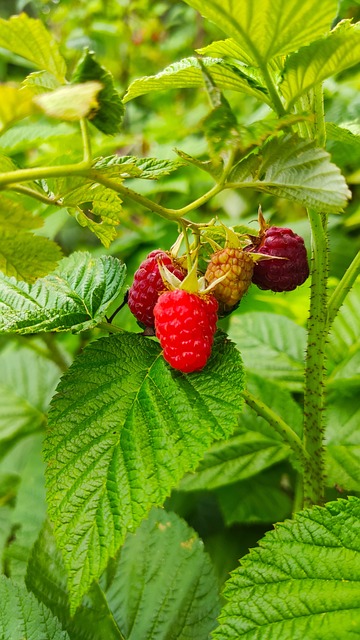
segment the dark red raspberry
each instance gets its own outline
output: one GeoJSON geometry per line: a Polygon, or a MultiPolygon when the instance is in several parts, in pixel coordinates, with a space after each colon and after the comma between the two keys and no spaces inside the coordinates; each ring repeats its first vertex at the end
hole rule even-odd
{"type": "Polygon", "coordinates": [[[188,373],[202,369],[209,359],[216,329],[218,303],[213,295],[201,295],[177,289],[160,295],[154,310],[156,334],[164,351],[164,358],[172,367],[184,373],[188,373]]]}
{"type": "Polygon", "coordinates": [[[296,234],[291,229],[272,226],[266,229],[259,245],[250,249],[258,253],[274,256],[286,258],[286,260],[263,260],[255,264],[252,280],[259,288],[276,292],[290,291],[294,289],[305,281],[309,274],[309,269],[306,250],[303,238],[296,234]]]}
{"type": "Polygon", "coordinates": [[[159,271],[158,262],[159,259],[179,280],[183,280],[184,276],[184,272],[174,264],[170,256],[162,250],[159,249],[151,251],[135,273],[133,283],[129,290],[128,299],[128,305],[131,311],[138,321],[147,327],[154,327],[154,319],[153,310],[160,293],[165,290],[164,284],[159,271]]]}

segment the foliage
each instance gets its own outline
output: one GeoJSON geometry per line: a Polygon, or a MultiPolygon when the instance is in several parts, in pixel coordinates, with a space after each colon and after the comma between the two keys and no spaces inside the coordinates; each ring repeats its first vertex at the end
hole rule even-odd
{"type": "Polygon", "coordinates": [[[0,6],[0,599],[0,634],[2,638],[102,640],[242,638],[279,639],[347,638],[360,633],[358,543],[360,510],[359,377],[359,122],[360,8],[356,0],[289,0],[285,3],[267,0],[156,2],[13,0],[0,6]],[[126,304],[127,289],[140,262],[154,248],[171,249],[190,272],[186,285],[195,290],[212,253],[225,245],[245,247],[262,233],[255,222],[259,203],[270,225],[290,227],[304,238],[311,261],[311,281],[284,295],[251,287],[236,309],[220,320],[211,356],[204,370],[185,375],[166,364],[155,335],[136,324],[126,304]]]}

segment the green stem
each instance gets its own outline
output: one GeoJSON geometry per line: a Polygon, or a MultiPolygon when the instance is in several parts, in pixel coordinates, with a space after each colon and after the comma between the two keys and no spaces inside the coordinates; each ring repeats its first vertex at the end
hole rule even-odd
{"type": "Polygon", "coordinates": [[[83,117],[80,121],[80,125],[82,137],[83,145],[83,161],[90,165],[92,161],[91,141],[89,133],[87,120],[83,117]]]}
{"type": "Polygon", "coordinates": [[[324,113],[324,103],[322,86],[323,85],[319,84],[314,87],[313,92],[314,105],[315,119],[315,136],[319,147],[325,147],[326,141],[326,127],[324,113]]]}
{"type": "Polygon", "coordinates": [[[311,282],[310,313],[308,329],[305,376],[304,401],[304,444],[307,452],[314,463],[308,473],[304,474],[304,507],[322,503],[324,494],[324,462],[323,439],[324,386],[325,366],[324,367],[326,336],[326,315],[328,260],[327,231],[324,227],[320,214],[309,209],[308,213],[312,232],[312,259],[311,282]]]}
{"type": "Polygon", "coordinates": [[[107,322],[102,322],[97,325],[97,328],[113,333],[124,333],[124,329],[115,325],[111,324],[107,322]]]}
{"type": "Polygon", "coordinates": [[[9,187],[9,190],[28,196],[39,201],[48,205],[62,206],[61,200],[47,196],[44,194],[36,191],[25,185],[15,183],[12,187],[9,187]]]}
{"type": "Polygon", "coordinates": [[[272,101],[273,106],[279,117],[282,117],[286,115],[286,111],[282,103],[279,95],[270,73],[267,65],[262,65],[261,69],[265,83],[272,101]]]}
{"type": "Polygon", "coordinates": [[[5,172],[0,174],[0,187],[4,187],[21,182],[25,182],[53,177],[60,177],[72,175],[87,175],[89,168],[88,163],[84,162],[74,164],[62,165],[50,167],[38,167],[23,169],[19,169],[12,171],[5,172]]]}
{"type": "Polygon", "coordinates": [[[254,396],[248,391],[244,389],[243,396],[245,401],[257,414],[265,419],[291,448],[293,451],[304,473],[309,465],[309,457],[300,438],[285,421],[263,402],[254,396]]]}
{"type": "Polygon", "coordinates": [[[340,281],[334,291],[329,301],[327,311],[327,325],[326,327],[328,333],[336,316],[344,300],[360,273],[360,250],[353,260],[340,281]]]}

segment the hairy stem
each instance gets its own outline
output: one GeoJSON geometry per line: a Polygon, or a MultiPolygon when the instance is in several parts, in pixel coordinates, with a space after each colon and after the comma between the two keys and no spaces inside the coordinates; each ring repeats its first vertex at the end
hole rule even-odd
{"type": "Polygon", "coordinates": [[[345,298],[353,285],[360,272],[360,251],[359,251],[348,268],[335,289],[329,301],[327,311],[327,332],[329,332],[333,322],[345,298]]]}

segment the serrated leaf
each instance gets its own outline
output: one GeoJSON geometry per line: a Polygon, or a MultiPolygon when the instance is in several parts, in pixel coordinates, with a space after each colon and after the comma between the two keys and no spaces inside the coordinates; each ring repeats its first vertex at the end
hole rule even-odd
{"type": "Polygon", "coordinates": [[[214,628],[219,607],[218,584],[210,561],[197,534],[178,515],[159,509],[153,509],[147,520],[143,521],[135,534],[129,534],[121,551],[113,581],[107,593],[107,598],[116,621],[127,640],[146,639],[166,640],[173,638],[184,640],[191,638],[208,638],[210,632],[214,628]]]}
{"type": "Polygon", "coordinates": [[[272,379],[293,390],[301,391],[303,386],[304,356],[306,345],[306,333],[305,329],[286,317],[270,313],[251,312],[232,316],[229,332],[230,337],[237,345],[242,355],[245,367],[250,371],[262,377],[272,379]]]}
{"type": "Polygon", "coordinates": [[[208,160],[204,161],[194,157],[190,155],[179,149],[174,149],[178,155],[186,164],[193,165],[206,172],[213,176],[215,179],[219,177],[223,170],[223,165],[222,161],[216,163],[215,160],[208,160]]]}
{"type": "Polygon", "coordinates": [[[33,94],[26,88],[20,88],[16,86],[8,84],[2,84],[0,87],[0,132],[4,131],[11,124],[16,121],[31,115],[37,111],[36,107],[32,100],[33,94]]]}
{"type": "Polygon", "coordinates": [[[243,49],[235,39],[231,38],[228,38],[224,40],[215,41],[204,47],[196,50],[200,55],[215,58],[231,58],[239,61],[251,66],[253,65],[253,59],[246,49],[243,49]]]}
{"type": "MultiPolygon", "coordinates": [[[[181,491],[213,490],[257,475],[262,471],[289,457],[291,453],[290,449],[264,419],[260,417],[251,409],[246,404],[239,419],[239,425],[235,434],[223,442],[216,443],[206,452],[195,473],[186,475],[178,486],[181,491]]],[[[250,374],[248,378],[248,389],[256,396],[261,397],[262,401],[284,419],[289,421],[292,428],[299,436],[302,431],[302,412],[287,390],[264,378],[250,374]]]]}
{"type": "Polygon", "coordinates": [[[59,622],[42,603],[38,602],[33,594],[27,592],[25,588],[14,584],[11,580],[1,574],[0,579],[0,600],[2,604],[0,611],[0,635],[3,640],[49,640],[70,640],[67,633],[63,631],[59,622]]]}
{"type": "Polygon", "coordinates": [[[16,350],[8,349],[1,352],[0,357],[0,458],[20,439],[31,433],[44,429],[46,420],[46,411],[60,376],[60,371],[54,363],[42,357],[27,349],[16,350]]]}
{"type": "Polygon", "coordinates": [[[45,27],[41,20],[30,18],[27,14],[23,13],[19,15],[13,16],[8,20],[0,19],[0,46],[28,60],[41,70],[45,70],[51,73],[62,83],[65,81],[66,65],[64,60],[59,51],[58,46],[50,33],[45,27]]]}
{"type": "Polygon", "coordinates": [[[49,514],[54,524],[57,543],[62,550],[69,575],[69,586],[73,612],[93,580],[100,575],[123,541],[126,531],[134,529],[144,517],[152,505],[161,504],[186,471],[194,468],[212,441],[229,435],[235,426],[241,403],[243,376],[240,354],[220,333],[216,338],[212,356],[204,370],[187,376],[171,369],[162,358],[159,345],[143,335],[125,334],[101,339],[89,345],[63,378],[49,416],[49,429],[45,450],[49,514]]]}
{"type": "Polygon", "coordinates": [[[360,450],[360,434],[359,430],[360,410],[358,406],[358,394],[346,396],[336,396],[329,402],[326,412],[327,417],[326,440],[327,472],[327,486],[338,486],[349,491],[360,491],[360,468],[359,464],[360,450]]]}
{"type": "Polygon", "coordinates": [[[328,31],[337,12],[337,0],[324,0],[320,3],[314,4],[313,0],[280,0],[276,2],[272,0],[244,0],[240,2],[233,0],[184,0],[188,4],[197,10],[205,17],[216,24],[226,35],[231,36],[251,59],[253,64],[261,66],[276,56],[284,55],[296,50],[321,36],[328,31]]]}
{"type": "Polygon", "coordinates": [[[0,270],[8,277],[13,277],[20,281],[29,282],[34,282],[36,279],[53,270],[62,255],[61,250],[58,244],[47,238],[31,234],[18,228],[15,232],[12,228],[1,230],[0,241],[0,270]]]}
{"type": "Polygon", "coordinates": [[[236,165],[228,177],[230,187],[248,186],[281,197],[288,198],[306,206],[325,212],[338,212],[343,209],[351,195],[344,178],[340,172],[339,168],[330,161],[330,155],[323,149],[316,147],[313,141],[305,140],[291,134],[271,139],[265,143],[259,152],[250,155],[236,165]]]}
{"type": "Polygon", "coordinates": [[[219,627],[212,633],[215,640],[226,640],[245,637],[249,640],[278,640],[285,637],[294,640],[316,640],[320,637],[324,640],[347,640],[360,634],[360,621],[359,596],[360,590],[359,537],[360,501],[357,497],[326,504],[323,508],[317,507],[297,513],[294,519],[277,525],[275,530],[266,534],[257,547],[241,560],[241,566],[234,571],[224,590],[224,594],[228,601],[221,613],[219,627]]]}
{"type": "Polygon", "coordinates": [[[97,111],[98,107],[98,101],[97,97],[102,87],[101,83],[93,81],[80,84],[67,85],[54,90],[53,91],[40,94],[34,97],[33,102],[42,109],[45,114],[51,117],[58,118],[67,121],[76,121],[89,116],[93,111],[97,111]]]}
{"type": "Polygon", "coordinates": [[[25,208],[21,202],[12,199],[6,195],[0,194],[0,226],[1,232],[7,230],[16,233],[20,227],[22,230],[40,228],[43,224],[43,219],[38,216],[36,216],[25,208]]]}
{"type": "Polygon", "coordinates": [[[74,216],[81,226],[89,228],[101,241],[104,246],[108,247],[117,235],[116,227],[120,223],[122,211],[121,206],[122,201],[116,192],[99,184],[88,182],[85,186],[81,180],[81,184],[73,189],[62,198],[64,206],[68,208],[70,214],[74,216]],[[98,216],[101,220],[98,222],[91,217],[98,216]]]}
{"type": "Polygon", "coordinates": [[[186,88],[203,87],[205,83],[202,71],[202,64],[218,89],[222,90],[227,89],[243,92],[269,104],[271,103],[266,90],[259,81],[246,74],[246,70],[220,59],[204,57],[201,61],[194,57],[189,57],[170,65],[156,75],[140,78],[131,83],[124,98],[124,103],[141,95],[154,91],[178,88],[186,88]]]}
{"type": "Polygon", "coordinates": [[[107,177],[120,178],[120,179],[133,178],[149,179],[154,180],[168,175],[183,165],[182,161],[176,160],[171,160],[152,158],[140,158],[133,156],[114,156],[97,159],[93,166],[94,171],[101,170],[102,173],[106,173],[107,177]]]}
{"type": "Polygon", "coordinates": [[[99,107],[88,117],[97,128],[104,133],[109,134],[114,134],[121,131],[121,125],[124,113],[124,107],[118,91],[114,88],[113,78],[110,72],[100,65],[94,58],[94,52],[85,51],[75,70],[72,78],[72,82],[82,83],[92,81],[97,81],[101,84],[102,88],[98,96],[99,107]]]}
{"type": "Polygon", "coordinates": [[[287,102],[287,108],[290,109],[299,97],[327,78],[344,70],[360,62],[360,23],[353,24],[347,19],[338,24],[332,32],[324,38],[313,43],[288,57],[285,67],[283,81],[281,85],[281,91],[287,102]]]}
{"type": "Polygon", "coordinates": [[[33,285],[17,282],[12,278],[0,277],[0,332],[33,333],[45,331],[80,331],[94,327],[103,319],[109,305],[119,295],[125,279],[125,265],[120,264],[119,260],[110,256],[92,257],[88,252],[76,252],[60,262],[58,269],[44,278],[40,279],[33,285]]]}
{"type": "Polygon", "coordinates": [[[33,96],[58,89],[61,85],[55,76],[47,71],[39,71],[37,72],[32,72],[23,80],[22,85],[24,87],[30,89],[33,96]]]}
{"type": "Polygon", "coordinates": [[[76,640],[124,640],[119,630],[108,607],[104,594],[98,585],[94,586],[72,618],[70,614],[69,597],[66,586],[67,576],[61,554],[57,548],[50,523],[46,521],[33,548],[28,564],[26,578],[27,589],[33,592],[37,599],[50,609],[55,616],[59,619],[64,629],[68,632],[71,639],[76,640]]]}

